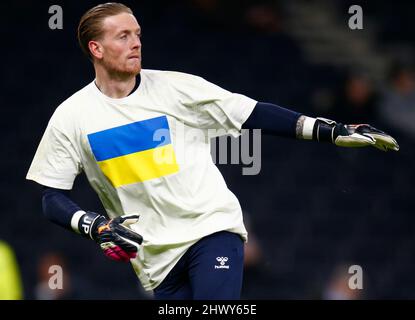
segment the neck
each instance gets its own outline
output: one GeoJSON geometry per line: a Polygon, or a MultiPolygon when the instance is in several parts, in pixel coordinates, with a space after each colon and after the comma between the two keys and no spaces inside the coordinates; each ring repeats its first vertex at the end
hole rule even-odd
{"type": "Polygon", "coordinates": [[[133,89],[136,83],[136,75],[115,75],[109,74],[107,70],[103,68],[99,68],[95,68],[96,76],[96,84],[98,88],[102,93],[111,98],[123,98],[129,95],[133,89]]]}

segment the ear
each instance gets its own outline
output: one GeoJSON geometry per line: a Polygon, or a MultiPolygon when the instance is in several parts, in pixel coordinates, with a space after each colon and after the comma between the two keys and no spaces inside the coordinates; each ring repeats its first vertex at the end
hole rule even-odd
{"type": "Polygon", "coordinates": [[[99,42],[91,40],[91,41],[88,42],[88,47],[90,51],[92,56],[99,60],[102,59],[103,55],[103,48],[101,44],[99,42]]]}

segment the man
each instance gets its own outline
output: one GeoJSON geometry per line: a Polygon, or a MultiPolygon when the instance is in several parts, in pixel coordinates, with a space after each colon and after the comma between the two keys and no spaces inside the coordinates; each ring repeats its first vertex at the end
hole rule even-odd
{"type": "Polygon", "coordinates": [[[62,103],[55,111],[41,141],[27,176],[45,187],[43,194],[43,211],[51,221],[98,242],[106,255],[115,260],[130,261],[145,289],[153,290],[156,299],[239,299],[242,284],[243,244],[247,237],[238,200],[228,188],[211,158],[209,141],[211,136],[225,134],[239,135],[241,128],[262,128],[264,132],[281,136],[332,142],[340,146],[361,146],[372,145],[384,150],[398,150],[398,145],[390,136],[367,125],[345,126],[326,119],[314,119],[274,105],[257,102],[243,95],[231,93],[198,77],[181,73],[141,69],[141,29],[130,9],[119,3],[107,3],[92,8],[82,16],[78,29],[78,37],[81,48],[89,57],[95,68],[95,80],[62,103]],[[96,213],[85,211],[70,199],[66,190],[70,190],[76,177],[81,171],[85,172],[89,182],[100,198],[110,219],[96,213]]]}

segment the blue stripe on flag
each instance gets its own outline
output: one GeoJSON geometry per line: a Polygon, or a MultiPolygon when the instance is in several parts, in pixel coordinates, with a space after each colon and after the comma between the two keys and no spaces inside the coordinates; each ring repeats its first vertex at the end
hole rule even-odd
{"type": "Polygon", "coordinates": [[[162,116],[156,118],[148,119],[90,134],[88,136],[89,142],[95,157],[97,161],[101,161],[142,151],[170,144],[171,142],[168,122],[166,116],[162,116]]]}

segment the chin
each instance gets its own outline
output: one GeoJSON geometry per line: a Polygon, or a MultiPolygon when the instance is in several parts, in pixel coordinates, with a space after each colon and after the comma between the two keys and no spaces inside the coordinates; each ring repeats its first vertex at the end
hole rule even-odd
{"type": "Polygon", "coordinates": [[[141,72],[141,63],[120,66],[118,66],[114,63],[107,63],[105,66],[109,73],[117,76],[123,78],[127,77],[136,76],[141,72]]]}
{"type": "Polygon", "coordinates": [[[127,73],[130,74],[132,76],[136,76],[141,72],[141,68],[139,68],[133,71],[127,73]]]}
{"type": "Polygon", "coordinates": [[[139,67],[135,68],[134,73],[136,75],[138,75],[141,71],[142,67],[141,69],[141,64],[139,67]]]}
{"type": "Polygon", "coordinates": [[[137,65],[139,66],[130,67],[125,69],[124,72],[127,74],[134,75],[134,76],[138,75],[141,71],[141,65],[137,65]]]}
{"type": "Polygon", "coordinates": [[[113,74],[120,78],[124,79],[137,76],[141,71],[141,67],[139,68],[134,68],[122,69],[114,70],[113,74]]]}

